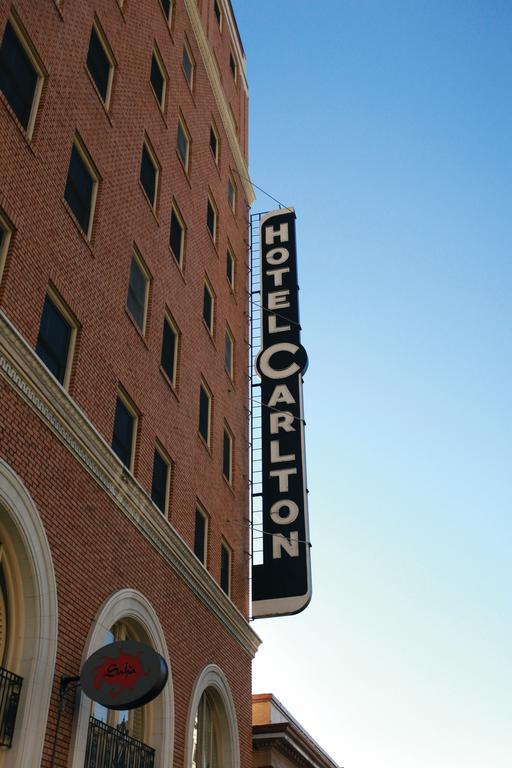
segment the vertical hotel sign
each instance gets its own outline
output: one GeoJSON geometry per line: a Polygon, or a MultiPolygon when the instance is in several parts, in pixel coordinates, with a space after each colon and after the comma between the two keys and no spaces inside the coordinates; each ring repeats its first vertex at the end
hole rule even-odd
{"type": "Polygon", "coordinates": [[[262,348],[256,360],[256,368],[261,379],[262,455],[262,495],[263,563],[252,565],[252,610],[254,618],[293,614],[305,609],[311,598],[310,554],[307,505],[302,394],[302,376],[307,366],[307,355],[300,342],[295,224],[295,213],[289,209],[266,213],[260,221],[262,348]]]}

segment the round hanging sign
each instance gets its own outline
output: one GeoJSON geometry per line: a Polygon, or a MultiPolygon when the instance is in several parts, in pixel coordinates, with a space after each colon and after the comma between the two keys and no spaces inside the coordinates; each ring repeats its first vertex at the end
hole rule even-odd
{"type": "Polygon", "coordinates": [[[162,690],[168,680],[168,667],[163,657],[146,644],[131,640],[112,643],[102,647],[87,659],[81,670],[80,680],[83,691],[91,699],[111,709],[118,710],[133,709],[139,707],[155,698],[162,690]]]}

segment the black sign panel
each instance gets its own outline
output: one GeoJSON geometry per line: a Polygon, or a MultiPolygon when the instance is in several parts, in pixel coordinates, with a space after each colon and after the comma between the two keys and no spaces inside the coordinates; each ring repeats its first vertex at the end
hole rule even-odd
{"type": "Polygon", "coordinates": [[[305,609],[311,597],[310,561],[304,443],[304,426],[302,400],[302,378],[307,366],[307,355],[300,342],[295,226],[295,213],[287,209],[266,214],[261,221],[261,279],[262,347],[255,364],[261,379],[263,534],[263,563],[252,565],[252,609],[254,618],[293,614],[305,609]]]}
{"type": "Polygon", "coordinates": [[[148,645],[133,640],[126,640],[109,644],[101,648],[89,657],[82,667],[80,680],[83,691],[90,698],[111,709],[118,710],[134,709],[154,699],[162,690],[168,680],[168,668],[164,659],[148,645]]]}

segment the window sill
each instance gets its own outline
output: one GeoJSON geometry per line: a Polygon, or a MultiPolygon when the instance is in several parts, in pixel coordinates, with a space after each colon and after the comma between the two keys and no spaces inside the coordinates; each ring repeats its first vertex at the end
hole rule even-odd
{"type": "Polygon", "coordinates": [[[62,197],[62,203],[65,209],[72,221],[75,227],[90,253],[94,258],[94,252],[91,241],[83,230],[66,200],[62,197]]]}
{"type": "Polygon", "coordinates": [[[159,369],[163,377],[171,391],[176,400],[180,403],[180,398],[177,391],[176,386],[174,385],[162,366],[160,364],[159,369]]]}
{"type": "Polygon", "coordinates": [[[125,306],[124,308],[125,312],[132,324],[145,347],[149,350],[149,346],[144,334],[132,316],[128,308],[125,306]]]}

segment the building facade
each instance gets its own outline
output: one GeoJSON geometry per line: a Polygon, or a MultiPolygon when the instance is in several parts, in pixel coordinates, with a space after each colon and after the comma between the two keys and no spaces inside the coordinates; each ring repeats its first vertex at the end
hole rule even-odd
{"type": "Polygon", "coordinates": [[[253,768],[340,768],[288,711],[278,699],[272,694],[253,694],[253,768]]]}
{"type": "Polygon", "coordinates": [[[247,90],[244,54],[230,0],[0,0],[0,768],[67,767],[167,768],[174,766],[250,768],[251,762],[251,662],[260,641],[248,624],[248,547],[247,216],[253,194],[247,174],[247,90]],[[170,678],[160,697],[136,711],[110,711],[88,700],[73,680],[90,654],[111,641],[128,638],[148,643],[167,660],[170,678]]]}

